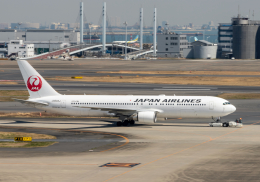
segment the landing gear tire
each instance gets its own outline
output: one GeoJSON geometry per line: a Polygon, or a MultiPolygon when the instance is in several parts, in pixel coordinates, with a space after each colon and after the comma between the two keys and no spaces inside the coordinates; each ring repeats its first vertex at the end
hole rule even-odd
{"type": "Polygon", "coordinates": [[[123,123],[120,121],[118,123],[117,121],[117,126],[122,126],[123,123]]]}
{"type": "Polygon", "coordinates": [[[134,126],[135,122],[134,120],[130,120],[129,122],[132,126],[133,124],[134,126]]]}
{"type": "Polygon", "coordinates": [[[123,126],[127,126],[129,122],[128,120],[125,120],[122,122],[123,126]]]}
{"type": "Polygon", "coordinates": [[[123,125],[124,126],[128,126],[128,121],[126,120],[122,123],[123,125]]]}
{"type": "Polygon", "coordinates": [[[229,123],[225,123],[227,122],[223,123],[223,127],[228,127],[229,125],[229,123]]]}

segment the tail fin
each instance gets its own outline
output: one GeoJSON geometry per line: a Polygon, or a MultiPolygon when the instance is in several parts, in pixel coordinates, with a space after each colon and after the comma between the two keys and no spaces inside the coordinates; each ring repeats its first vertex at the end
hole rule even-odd
{"type": "Polygon", "coordinates": [[[193,38],[195,39],[193,40],[198,41],[198,38],[196,37],[193,38]]]}
{"type": "Polygon", "coordinates": [[[24,81],[26,85],[31,98],[36,98],[50,96],[54,96],[61,95],[55,91],[41,75],[26,61],[24,60],[18,60],[17,62],[23,77],[24,81]]]}
{"type": "Polygon", "coordinates": [[[138,41],[138,39],[139,35],[137,35],[134,40],[134,41],[138,41]]]}

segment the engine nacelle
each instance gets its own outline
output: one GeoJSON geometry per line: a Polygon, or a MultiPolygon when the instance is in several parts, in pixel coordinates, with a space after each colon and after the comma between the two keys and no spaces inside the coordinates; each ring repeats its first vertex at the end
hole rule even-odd
{"type": "Polygon", "coordinates": [[[155,112],[151,112],[147,111],[148,112],[138,112],[136,116],[133,117],[133,120],[145,123],[155,123],[157,120],[157,114],[155,112]]]}

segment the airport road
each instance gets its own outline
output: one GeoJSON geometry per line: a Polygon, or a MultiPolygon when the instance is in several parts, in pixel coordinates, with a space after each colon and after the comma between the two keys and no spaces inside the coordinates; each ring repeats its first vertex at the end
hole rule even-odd
{"type": "Polygon", "coordinates": [[[42,148],[29,148],[25,149],[0,148],[0,181],[7,181],[113,181],[117,182],[126,181],[215,181],[258,181],[260,169],[259,156],[260,119],[259,107],[260,100],[232,100],[238,111],[222,119],[228,121],[243,116],[244,128],[238,128],[208,127],[209,119],[198,120],[182,119],[160,120],[155,124],[147,125],[141,124],[125,127],[115,127],[116,120],[86,118],[64,119],[50,119],[39,118],[32,119],[20,118],[12,119],[3,117],[0,121],[0,131],[12,131],[40,133],[53,135],[57,137],[57,143],[51,146],[42,148]],[[131,168],[122,167],[99,167],[108,163],[141,163],[131,168]]]}

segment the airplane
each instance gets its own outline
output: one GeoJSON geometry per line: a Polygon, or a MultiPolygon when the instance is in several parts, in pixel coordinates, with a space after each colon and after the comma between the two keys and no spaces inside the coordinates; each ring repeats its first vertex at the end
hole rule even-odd
{"type": "MultiPolygon", "coordinates": [[[[129,43],[134,43],[138,41],[139,35],[137,35],[134,40],[130,41],[128,41],[126,42],[129,43]]],[[[124,44],[126,41],[114,41],[113,40],[112,44],[124,44]]]]}
{"type": "Polygon", "coordinates": [[[226,100],[221,98],[209,96],[167,96],[163,95],[155,96],[133,95],[62,95],[55,91],[47,81],[25,60],[19,60],[17,61],[25,83],[30,96],[27,100],[15,99],[17,101],[22,103],[39,109],[48,112],[77,116],[102,117],[118,117],[121,121],[117,122],[117,126],[126,126],[129,124],[133,125],[135,122],[148,123],[156,123],[157,118],[206,118],[210,119],[219,118],[230,114],[236,111],[236,107],[226,100]]]}

